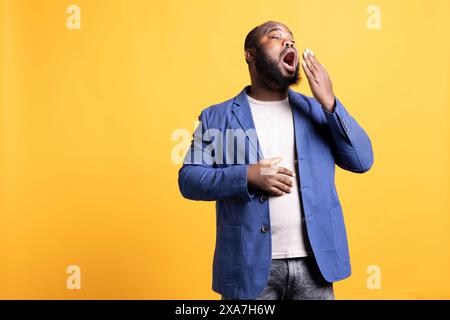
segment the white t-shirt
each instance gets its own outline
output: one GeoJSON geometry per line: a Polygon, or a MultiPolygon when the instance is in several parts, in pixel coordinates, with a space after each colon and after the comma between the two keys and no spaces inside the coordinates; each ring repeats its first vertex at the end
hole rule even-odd
{"type": "MultiPolygon", "coordinates": [[[[278,101],[259,101],[247,95],[251,110],[255,127],[264,158],[282,157],[282,161],[278,165],[285,167],[291,171],[296,172],[295,165],[295,144],[293,118],[290,104],[288,98],[278,101]]],[[[272,259],[277,259],[308,256],[312,254],[307,238],[306,229],[303,217],[297,178],[294,177],[292,192],[281,196],[270,196],[269,200],[272,240],[272,259]]]]}

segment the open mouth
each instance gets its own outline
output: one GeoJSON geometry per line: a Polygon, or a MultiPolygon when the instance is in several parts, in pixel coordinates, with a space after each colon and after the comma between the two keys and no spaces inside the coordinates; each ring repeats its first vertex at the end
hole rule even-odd
{"type": "Polygon", "coordinates": [[[290,51],[286,54],[285,54],[282,60],[282,62],[285,68],[291,73],[293,73],[295,70],[296,59],[296,55],[294,51],[290,51]]]}

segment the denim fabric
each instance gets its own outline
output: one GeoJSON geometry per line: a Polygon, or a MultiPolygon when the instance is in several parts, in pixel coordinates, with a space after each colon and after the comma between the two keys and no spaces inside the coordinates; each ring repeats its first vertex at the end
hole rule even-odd
{"type": "MultiPolygon", "coordinates": [[[[313,256],[307,256],[309,257],[278,259],[272,259],[269,278],[267,284],[263,290],[254,300],[335,300],[333,287],[333,283],[326,281],[323,277],[313,256]]],[[[235,300],[227,297],[222,295],[222,300],[235,300]]]]}

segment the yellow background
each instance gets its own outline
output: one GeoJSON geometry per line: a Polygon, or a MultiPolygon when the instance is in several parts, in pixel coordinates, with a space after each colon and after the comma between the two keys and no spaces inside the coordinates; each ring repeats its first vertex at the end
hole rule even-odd
{"type": "MultiPolygon", "coordinates": [[[[375,165],[368,174],[358,175],[338,169],[336,179],[348,229],[353,271],[351,278],[335,283],[336,299],[450,299],[449,137],[449,36],[450,2],[446,0],[247,1],[237,0],[215,1],[45,0],[1,0],[0,20],[0,298],[85,299],[219,299],[211,289],[212,261],[215,237],[214,203],[188,201],[179,194],[177,182],[178,165],[171,160],[171,152],[178,142],[170,139],[175,129],[185,128],[191,132],[201,109],[235,96],[250,80],[243,55],[243,39],[251,28],[267,20],[279,20],[291,28],[301,51],[306,47],[311,48],[330,73],[336,94],[371,137],[375,154],[375,165]],[[81,290],[67,290],[66,285],[66,267],[73,264],[81,267],[81,290]],[[377,4],[382,10],[382,30],[368,30],[367,6],[377,4]],[[81,30],[68,30],[66,9],[71,3],[81,7],[81,30]],[[366,285],[368,265],[381,266],[381,290],[369,290],[366,285]]],[[[307,83],[303,81],[296,90],[311,95],[307,83]]]]}

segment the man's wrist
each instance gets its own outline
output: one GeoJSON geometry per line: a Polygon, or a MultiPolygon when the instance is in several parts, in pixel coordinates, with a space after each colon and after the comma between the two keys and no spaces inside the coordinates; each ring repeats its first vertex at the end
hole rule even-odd
{"type": "Polygon", "coordinates": [[[330,102],[322,104],[322,107],[327,111],[331,113],[333,113],[336,105],[336,100],[334,96],[333,97],[333,98],[330,102]]]}

